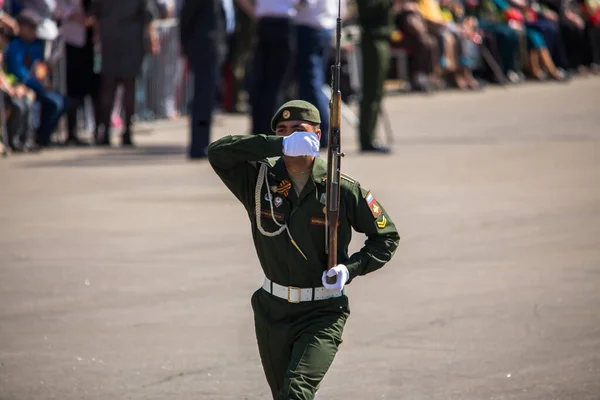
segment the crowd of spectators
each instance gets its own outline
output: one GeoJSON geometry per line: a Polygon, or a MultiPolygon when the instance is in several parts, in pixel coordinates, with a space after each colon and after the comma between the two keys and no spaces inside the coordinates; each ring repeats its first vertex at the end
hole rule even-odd
{"type": "MultiPolygon", "coordinates": [[[[160,36],[155,23],[157,19],[177,19],[186,0],[0,0],[0,115],[7,134],[2,144],[17,152],[33,152],[56,143],[54,132],[61,128],[67,135],[63,144],[75,146],[110,146],[113,128],[121,126],[121,146],[133,146],[132,122],[135,112],[136,81],[145,57],[161,51],[160,36]],[[81,110],[87,99],[92,109],[92,142],[82,139],[78,132],[81,110]],[[66,61],[66,89],[61,91],[53,74],[57,61],[66,61]]],[[[392,49],[402,50],[407,57],[409,86],[411,90],[429,92],[453,87],[463,90],[479,90],[485,82],[518,84],[526,79],[568,81],[573,74],[600,73],[600,0],[388,0],[393,3],[394,30],[390,38],[392,49]]],[[[320,90],[328,74],[333,40],[333,27],[338,0],[297,0],[299,4],[312,4],[312,12],[298,11],[295,22],[288,11],[281,20],[266,12],[267,4],[274,9],[289,1],[246,0],[209,0],[214,4],[221,4],[226,50],[219,46],[217,54],[226,54],[218,65],[218,84],[216,106],[225,112],[250,113],[257,128],[268,123],[267,117],[258,119],[259,107],[267,105],[263,98],[253,100],[243,95],[262,81],[256,93],[264,97],[268,92],[272,103],[282,98],[282,86],[291,87],[326,112],[327,102],[320,90]],[[280,53],[288,45],[311,55],[294,63],[280,53]],[[268,57],[269,44],[280,51],[268,57]],[[298,38],[292,43],[290,37],[293,25],[298,38]]],[[[185,37],[168,43],[169,57],[189,59],[196,46],[184,49],[185,37]]],[[[353,0],[344,0],[344,27],[358,22],[353,0]]],[[[185,69],[199,76],[204,75],[206,60],[201,57],[185,69]]],[[[191,106],[202,104],[199,100],[202,93],[195,93],[191,106]]],[[[168,85],[178,90],[180,84],[165,77],[168,85]]],[[[196,3],[189,1],[188,10],[199,13],[196,3]]],[[[207,122],[193,120],[191,131],[207,122]]],[[[273,106],[270,102],[263,113],[269,117],[273,106]]],[[[197,79],[196,92],[206,87],[197,79]]],[[[188,22],[197,30],[201,20],[188,22]]],[[[169,116],[178,114],[172,105],[169,116]]],[[[203,42],[202,35],[193,40],[203,42]]],[[[215,32],[207,29],[209,37],[215,32]]]]}
{"type": "Polygon", "coordinates": [[[600,68],[600,2],[593,0],[403,0],[396,3],[397,16],[395,46],[405,49],[409,55],[410,77],[414,90],[434,90],[447,81],[462,89],[479,86],[472,78],[473,70],[480,77],[492,82],[503,82],[519,83],[526,79],[565,81],[575,73],[598,73],[600,68]]]}
{"type": "Polygon", "coordinates": [[[115,125],[114,110],[123,110],[121,142],[124,147],[133,145],[131,128],[135,109],[136,78],[140,73],[145,54],[156,54],[160,47],[154,21],[159,18],[175,17],[175,3],[171,0],[121,0],[117,2],[100,0],[0,0],[0,92],[3,121],[7,134],[2,143],[15,152],[32,152],[56,144],[55,134],[64,116],[65,144],[75,146],[97,145],[102,146],[110,145],[111,130],[115,125]],[[93,139],[91,142],[80,139],[78,115],[87,98],[91,101],[93,112],[93,139]],[[60,80],[55,73],[59,61],[66,65],[66,84],[59,87],[60,80]],[[117,87],[121,87],[121,97],[116,96],[117,87]]]}

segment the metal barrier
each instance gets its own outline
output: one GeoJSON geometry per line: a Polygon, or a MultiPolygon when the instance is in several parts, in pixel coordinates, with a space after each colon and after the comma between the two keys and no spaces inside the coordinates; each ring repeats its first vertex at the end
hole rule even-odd
{"type": "Polygon", "coordinates": [[[2,147],[0,153],[4,156],[8,155],[10,144],[7,126],[7,121],[5,109],[4,98],[4,94],[1,90],[0,93],[0,147],[2,147]]]}
{"type": "Polygon", "coordinates": [[[174,19],[158,21],[157,29],[161,47],[159,52],[156,56],[148,55],[145,60],[137,83],[136,104],[136,114],[139,119],[146,120],[165,118],[177,114],[184,115],[188,114],[188,105],[193,96],[193,87],[184,57],[181,55],[179,42],[178,21],[174,19]]]}

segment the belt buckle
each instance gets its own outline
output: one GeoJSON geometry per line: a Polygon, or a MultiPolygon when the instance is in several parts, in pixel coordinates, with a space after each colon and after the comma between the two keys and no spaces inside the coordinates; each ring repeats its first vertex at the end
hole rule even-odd
{"type": "Polygon", "coordinates": [[[288,299],[287,299],[289,303],[299,303],[301,299],[301,289],[297,287],[290,287],[292,286],[288,287],[288,299]],[[298,301],[291,301],[290,295],[292,290],[297,290],[298,294],[298,301]]]}

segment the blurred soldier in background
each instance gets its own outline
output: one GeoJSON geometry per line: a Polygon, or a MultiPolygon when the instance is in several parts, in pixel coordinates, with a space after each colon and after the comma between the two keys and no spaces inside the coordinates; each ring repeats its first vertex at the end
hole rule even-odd
{"type": "Polygon", "coordinates": [[[384,83],[389,71],[390,49],[390,36],[394,28],[393,0],[357,0],[359,23],[361,27],[362,78],[362,96],[360,110],[360,144],[362,152],[390,153],[390,148],[375,145],[374,142],[377,119],[381,109],[381,105],[384,89],[384,83]]]}

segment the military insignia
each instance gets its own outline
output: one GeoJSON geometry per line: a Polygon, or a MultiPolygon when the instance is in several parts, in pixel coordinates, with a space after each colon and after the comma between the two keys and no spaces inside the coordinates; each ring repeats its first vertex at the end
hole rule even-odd
{"type": "Polygon", "coordinates": [[[278,187],[274,185],[275,186],[271,186],[270,189],[273,193],[276,193],[278,188],[278,187]]]}
{"type": "Polygon", "coordinates": [[[284,110],[282,114],[282,116],[284,119],[288,119],[290,116],[290,111],[288,110],[284,110]]]}
{"type": "Polygon", "coordinates": [[[376,223],[379,229],[382,229],[386,227],[387,223],[387,221],[385,215],[383,215],[381,221],[377,221],[376,223]]]}
{"type": "Polygon", "coordinates": [[[286,180],[282,180],[279,185],[275,191],[277,193],[279,193],[286,197],[287,197],[292,186],[290,182],[286,180]]]}
{"type": "Polygon", "coordinates": [[[272,196],[271,195],[269,192],[266,192],[264,198],[267,201],[271,201],[272,196]]]}
{"type": "Polygon", "coordinates": [[[285,220],[284,214],[276,212],[272,214],[270,210],[271,209],[262,209],[261,207],[260,213],[262,217],[268,219],[272,219],[274,216],[276,220],[280,221],[284,221],[284,218],[285,220]]]}
{"type": "Polygon", "coordinates": [[[278,207],[282,205],[283,201],[284,200],[280,197],[275,197],[274,203],[276,207],[278,207]]]}
{"type": "Polygon", "coordinates": [[[381,212],[381,208],[380,207],[377,203],[371,192],[369,191],[365,197],[368,206],[371,211],[372,215],[376,218],[380,217],[381,212]]]}
{"type": "MultiPolygon", "coordinates": [[[[312,225],[321,226],[325,226],[326,224],[326,219],[324,218],[312,217],[310,220],[310,224],[312,225]]],[[[337,225],[340,226],[341,222],[342,221],[338,221],[337,225]]]]}
{"type": "Polygon", "coordinates": [[[326,222],[324,218],[312,217],[310,220],[310,224],[313,225],[321,226],[325,226],[326,222]]]}
{"type": "Polygon", "coordinates": [[[320,203],[326,205],[326,193],[322,193],[320,199],[320,203]]]}

